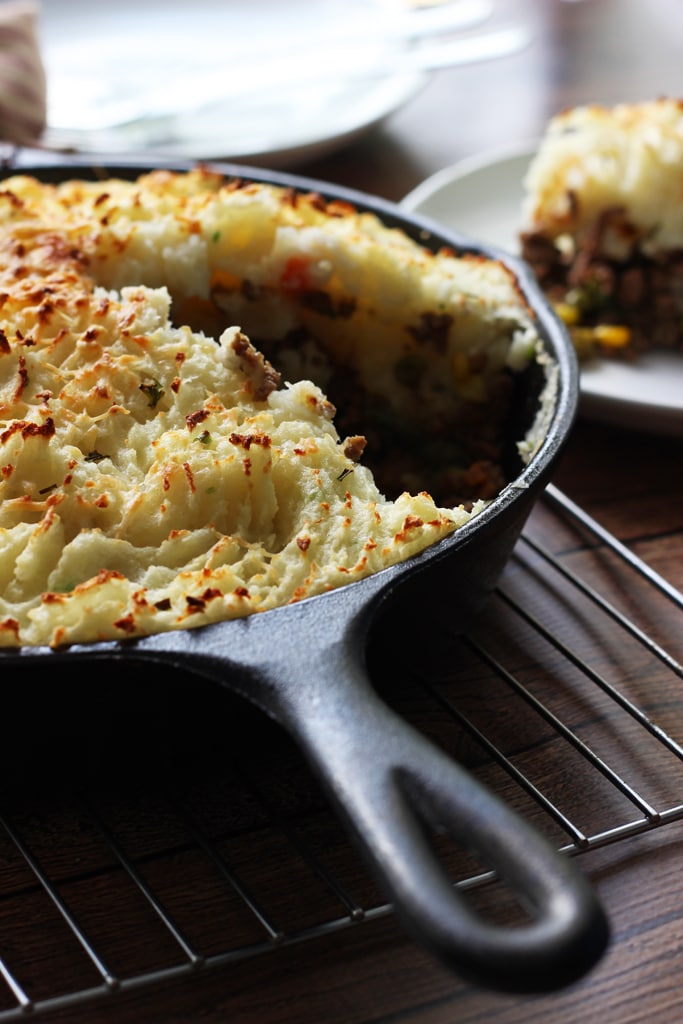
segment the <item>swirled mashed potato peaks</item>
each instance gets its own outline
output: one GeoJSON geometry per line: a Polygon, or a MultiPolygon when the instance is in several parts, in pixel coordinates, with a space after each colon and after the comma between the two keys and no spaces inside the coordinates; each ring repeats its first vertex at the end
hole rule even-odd
{"type": "Polygon", "coordinates": [[[408,557],[452,532],[482,507],[495,465],[491,427],[504,413],[481,413],[487,401],[505,394],[510,371],[534,358],[536,339],[532,318],[509,275],[496,263],[433,256],[370,217],[269,186],[238,186],[201,169],[186,175],[160,172],[134,182],[67,182],[54,188],[21,175],[5,180],[0,191],[0,646],[52,645],[122,638],[243,616],[334,589],[408,557]],[[459,505],[439,504],[424,488],[387,498],[361,459],[366,439],[358,433],[339,434],[330,397],[304,371],[318,367],[323,384],[340,377],[358,399],[360,382],[368,384],[365,412],[381,407],[383,421],[423,430],[428,399],[439,423],[485,423],[479,456],[458,471],[473,492],[459,505]],[[401,383],[395,367],[407,357],[414,377],[401,383]],[[271,361],[261,353],[261,343],[272,346],[271,361]],[[277,355],[289,370],[280,378],[277,355]]]}

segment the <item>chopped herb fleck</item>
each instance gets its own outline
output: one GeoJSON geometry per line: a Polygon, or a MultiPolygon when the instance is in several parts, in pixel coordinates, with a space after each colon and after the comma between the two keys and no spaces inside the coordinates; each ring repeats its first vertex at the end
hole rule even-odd
{"type": "Polygon", "coordinates": [[[150,408],[155,408],[164,393],[162,385],[156,380],[141,383],[140,389],[148,398],[148,403],[150,408]]]}
{"type": "Polygon", "coordinates": [[[209,446],[212,442],[212,436],[208,430],[204,430],[198,437],[193,440],[204,445],[209,446]]]}
{"type": "Polygon", "coordinates": [[[67,581],[54,588],[54,593],[70,593],[75,589],[77,585],[77,581],[67,581]]]}

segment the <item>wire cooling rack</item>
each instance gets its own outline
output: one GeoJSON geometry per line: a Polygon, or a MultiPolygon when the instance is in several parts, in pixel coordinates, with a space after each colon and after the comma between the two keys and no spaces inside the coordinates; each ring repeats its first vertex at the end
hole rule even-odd
{"type": "MultiPolygon", "coordinates": [[[[132,989],[268,953],[391,913],[300,757],[281,730],[235,697],[152,668],[132,680],[100,667],[65,680],[25,678],[3,680],[7,694],[0,794],[0,1022],[11,1021],[75,1004],[88,1005],[117,989],[132,989]]],[[[443,630],[389,668],[376,656],[378,688],[386,700],[530,820],[568,855],[575,856],[683,818],[683,736],[681,595],[552,486],[539,502],[487,608],[465,637],[443,630]]],[[[498,882],[461,850],[439,850],[455,884],[474,893],[498,882]]]]}

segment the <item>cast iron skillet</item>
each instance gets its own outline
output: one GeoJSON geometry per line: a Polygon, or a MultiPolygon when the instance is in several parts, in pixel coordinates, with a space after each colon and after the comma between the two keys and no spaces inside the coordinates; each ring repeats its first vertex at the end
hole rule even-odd
{"type": "MultiPolygon", "coordinates": [[[[573,423],[578,399],[578,371],[571,343],[542,298],[525,266],[493,249],[477,245],[386,202],[309,179],[232,165],[213,165],[227,175],[282,184],[346,200],[381,217],[434,249],[445,245],[503,259],[512,267],[537,317],[546,348],[559,367],[559,387],[551,423],[542,449],[485,511],[447,538],[407,561],[332,592],[249,617],[190,630],[177,630],[130,641],[75,645],[67,649],[28,648],[0,652],[0,665],[55,672],[75,661],[155,664],[188,670],[242,695],[287,729],[309,761],[407,930],[449,967],[480,986],[506,991],[537,992],[557,989],[578,979],[598,961],[608,943],[608,926],[602,908],[583,874],[528,824],[385,705],[373,690],[365,662],[370,630],[408,621],[420,609],[441,610],[452,628],[464,629],[495,585],[533,505],[549,477],[573,423]],[[529,924],[508,928],[492,924],[474,912],[449,879],[429,845],[427,830],[445,831],[504,879],[529,915],[529,924]]],[[[15,167],[52,180],[76,174],[134,176],[146,168],[119,162],[95,169],[81,157],[59,167],[31,167],[18,158],[15,167]]],[[[518,438],[536,398],[538,383],[531,374],[522,384],[513,430],[518,438]]],[[[411,635],[404,623],[396,635],[411,635]]]]}

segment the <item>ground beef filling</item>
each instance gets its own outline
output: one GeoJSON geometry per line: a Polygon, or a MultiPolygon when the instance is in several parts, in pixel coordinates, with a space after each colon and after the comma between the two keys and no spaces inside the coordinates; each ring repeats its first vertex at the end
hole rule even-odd
{"type": "Polygon", "coordinates": [[[543,290],[569,328],[575,340],[579,355],[587,355],[596,350],[611,357],[628,359],[643,351],[655,349],[683,350],[683,250],[671,251],[656,258],[644,254],[635,241],[631,243],[628,258],[621,260],[606,258],[602,253],[601,241],[607,231],[617,231],[623,242],[635,233],[613,212],[605,215],[582,245],[573,251],[564,251],[552,239],[538,231],[520,234],[521,255],[530,266],[543,290]],[[612,328],[625,328],[626,332],[610,332],[612,328]]]}
{"type": "Polygon", "coordinates": [[[325,392],[335,409],[335,421],[340,435],[352,438],[362,434],[362,460],[371,470],[379,488],[385,496],[395,498],[404,491],[412,493],[427,490],[443,508],[463,505],[469,509],[477,499],[492,500],[508,482],[503,469],[503,445],[501,424],[491,416],[491,404],[504,410],[509,407],[513,385],[512,375],[501,375],[496,384],[498,393],[492,402],[470,404],[459,408],[457,418],[441,424],[426,436],[424,427],[399,416],[382,396],[370,392],[362,384],[352,367],[332,364],[330,355],[301,327],[279,340],[257,339],[256,345],[276,367],[286,351],[295,351],[306,343],[315,345],[325,392]]]}

